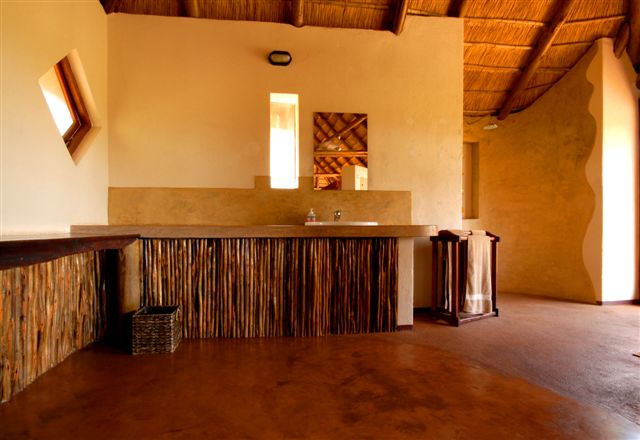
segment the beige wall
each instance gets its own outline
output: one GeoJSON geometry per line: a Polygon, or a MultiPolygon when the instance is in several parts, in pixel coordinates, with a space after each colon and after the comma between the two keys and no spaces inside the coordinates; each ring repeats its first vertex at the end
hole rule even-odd
{"type": "Polygon", "coordinates": [[[603,102],[602,71],[603,53],[596,43],[590,48],[589,55],[591,59],[587,71],[587,79],[593,85],[593,89],[588,108],[596,123],[596,130],[593,148],[585,169],[587,180],[594,193],[594,211],[588,226],[583,242],[583,259],[594,288],[595,301],[601,300],[602,270],[603,205],[602,164],[603,116],[603,102]]]}
{"type": "Polygon", "coordinates": [[[585,167],[593,148],[596,135],[596,125],[588,107],[593,88],[586,79],[586,71],[595,53],[590,52],[580,63],[531,107],[500,122],[498,130],[488,131],[481,130],[488,120],[466,120],[465,141],[479,142],[479,219],[462,221],[465,227],[486,229],[500,235],[498,284],[501,291],[513,291],[552,296],[590,302],[595,302],[595,290],[583,261],[582,246],[587,227],[594,211],[594,194],[586,179],[585,167]]]}
{"type": "Polygon", "coordinates": [[[269,92],[287,92],[300,94],[301,176],[312,175],[312,112],[317,111],[351,111],[369,114],[370,190],[410,190],[413,194],[414,222],[454,226],[460,222],[460,162],[462,131],[462,22],[444,18],[410,18],[401,36],[386,32],[305,27],[301,29],[282,24],[202,20],[117,14],[109,15],[110,186],[252,188],[255,176],[268,175],[269,92]],[[268,52],[276,48],[290,50],[294,62],[286,68],[272,66],[265,60],[268,52]]]}
{"type": "Polygon", "coordinates": [[[8,234],[50,231],[68,231],[70,223],[104,223],[107,219],[108,158],[106,121],[107,89],[107,19],[98,1],[60,2],[1,1],[1,53],[2,108],[0,151],[0,234],[8,234]],[[75,49],[81,60],[94,98],[95,111],[103,116],[101,122],[103,130],[94,130],[89,141],[81,146],[82,151],[75,163],[68,153],[51,117],[37,80],[58,61],[75,49]]]}
{"type": "MultiPolygon", "coordinates": [[[[110,185],[114,187],[179,187],[252,188],[254,176],[268,175],[269,92],[299,93],[300,99],[300,175],[312,175],[312,112],[319,111],[368,113],[369,117],[369,189],[412,191],[413,224],[436,224],[443,228],[460,227],[461,187],[463,27],[461,19],[409,17],[400,37],[388,32],[305,27],[300,29],[284,24],[201,20],[116,14],[109,16],[109,47],[110,185]],[[274,48],[291,51],[294,60],[288,68],[270,66],[265,57],[274,48]]],[[[428,294],[429,247],[424,239],[416,243],[416,305],[424,305],[428,294]]]]}
{"type": "Polygon", "coordinates": [[[304,224],[308,210],[313,207],[319,221],[333,221],[333,213],[337,208],[342,210],[341,221],[376,221],[381,225],[411,225],[411,194],[406,191],[315,191],[312,177],[301,179],[302,186],[298,189],[270,189],[270,177],[258,177],[254,189],[182,188],[129,188],[111,187],[109,193],[109,225],[299,225],[304,224]]]}

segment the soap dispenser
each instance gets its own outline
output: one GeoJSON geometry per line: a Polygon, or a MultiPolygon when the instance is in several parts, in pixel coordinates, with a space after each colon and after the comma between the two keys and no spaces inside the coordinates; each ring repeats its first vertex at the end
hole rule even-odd
{"type": "Polygon", "coordinates": [[[307,214],[306,218],[306,222],[308,223],[317,221],[316,220],[316,215],[312,207],[307,214]]]}

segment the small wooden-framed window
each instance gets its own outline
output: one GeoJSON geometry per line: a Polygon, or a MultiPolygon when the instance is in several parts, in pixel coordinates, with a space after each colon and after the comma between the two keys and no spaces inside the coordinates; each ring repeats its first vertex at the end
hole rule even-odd
{"type": "Polygon", "coordinates": [[[59,132],[62,137],[69,152],[73,156],[83,138],[91,128],[91,123],[89,114],[84,103],[72,69],[69,61],[67,56],[60,61],[41,78],[40,85],[59,132]]]}

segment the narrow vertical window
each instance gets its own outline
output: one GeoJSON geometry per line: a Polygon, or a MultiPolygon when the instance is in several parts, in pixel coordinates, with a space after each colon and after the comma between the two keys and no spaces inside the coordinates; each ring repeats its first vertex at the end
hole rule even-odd
{"type": "Polygon", "coordinates": [[[462,200],[462,218],[469,219],[478,218],[479,213],[478,204],[478,180],[479,168],[478,147],[478,143],[470,143],[464,142],[463,147],[462,185],[462,200]]]}
{"type": "Polygon", "coordinates": [[[298,94],[291,94],[270,93],[270,175],[272,188],[298,188],[299,161],[298,156],[298,94]]]}
{"type": "Polygon", "coordinates": [[[80,143],[91,127],[91,122],[68,59],[66,56],[42,76],[39,81],[40,86],[50,111],[58,130],[64,141],[70,154],[73,155],[80,143]]]}

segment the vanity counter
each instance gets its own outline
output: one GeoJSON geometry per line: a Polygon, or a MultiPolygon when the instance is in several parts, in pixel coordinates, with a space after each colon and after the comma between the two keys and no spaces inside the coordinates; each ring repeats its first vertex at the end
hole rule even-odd
{"type": "Polygon", "coordinates": [[[389,225],[367,226],[319,226],[285,225],[226,226],[167,226],[145,225],[73,225],[70,230],[75,233],[103,235],[123,235],[134,234],[144,238],[342,238],[406,238],[429,237],[429,227],[425,225],[389,225]]]}
{"type": "Polygon", "coordinates": [[[140,279],[132,280],[131,285],[141,287],[135,302],[146,305],[182,304],[185,322],[183,329],[184,337],[236,337],[333,334],[386,331],[413,327],[413,266],[414,238],[429,237],[432,227],[422,225],[334,226],[272,225],[241,226],[78,225],[70,227],[73,234],[136,235],[140,237],[135,253],[127,264],[132,268],[140,268],[140,279]]]}

